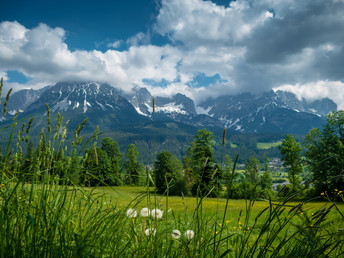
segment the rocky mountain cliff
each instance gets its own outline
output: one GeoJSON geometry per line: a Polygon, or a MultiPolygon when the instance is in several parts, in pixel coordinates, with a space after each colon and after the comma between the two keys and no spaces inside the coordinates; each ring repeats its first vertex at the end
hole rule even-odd
{"type": "MultiPolygon", "coordinates": [[[[209,99],[200,103],[196,107],[193,100],[182,94],[177,94],[168,98],[155,96],[155,111],[154,120],[182,122],[198,127],[224,127],[246,133],[293,133],[304,134],[314,127],[319,127],[323,124],[325,115],[332,111],[337,109],[337,105],[331,100],[326,98],[309,102],[303,99],[299,100],[293,93],[280,91],[271,91],[258,96],[247,93],[232,95],[221,96],[215,99],[209,99]]],[[[23,90],[13,94],[8,105],[9,115],[19,108],[23,114],[45,114],[46,110],[45,104],[49,105],[51,112],[59,112],[74,123],[88,117],[91,125],[99,125],[106,130],[116,128],[136,122],[147,122],[152,120],[153,104],[153,96],[147,89],[136,87],[131,94],[122,93],[110,85],[94,82],[61,82],[38,91],[32,90],[23,90]]]]}

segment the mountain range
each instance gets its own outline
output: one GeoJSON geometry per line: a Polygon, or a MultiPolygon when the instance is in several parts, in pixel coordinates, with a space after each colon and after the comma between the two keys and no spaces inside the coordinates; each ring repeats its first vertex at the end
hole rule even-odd
{"type": "Polygon", "coordinates": [[[88,129],[93,130],[97,124],[103,132],[118,128],[129,127],[134,123],[148,123],[152,121],[161,121],[182,123],[197,127],[205,127],[226,128],[243,133],[282,133],[305,134],[312,128],[319,127],[324,123],[325,115],[332,111],[337,110],[337,105],[331,100],[326,98],[310,102],[303,99],[298,99],[293,93],[281,91],[275,91],[266,92],[258,96],[250,93],[245,93],[234,95],[226,95],[215,98],[210,98],[195,105],[191,98],[179,93],[169,98],[156,96],[154,98],[155,105],[153,114],[153,95],[145,88],[134,88],[130,94],[121,91],[105,83],[89,82],[60,82],[55,85],[38,90],[21,90],[13,94],[7,104],[8,114],[6,119],[10,119],[19,108],[21,116],[26,115],[42,116],[46,113],[46,103],[50,108],[52,113],[59,112],[74,125],[89,117],[88,129]]]}

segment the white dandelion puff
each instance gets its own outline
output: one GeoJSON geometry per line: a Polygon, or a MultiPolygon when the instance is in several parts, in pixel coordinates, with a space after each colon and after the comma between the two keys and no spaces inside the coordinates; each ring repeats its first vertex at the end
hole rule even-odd
{"type": "Polygon", "coordinates": [[[193,239],[193,238],[195,234],[193,230],[187,230],[185,233],[185,237],[189,240],[193,239]]]}
{"type": "Polygon", "coordinates": [[[149,235],[155,236],[156,234],[156,229],[154,228],[149,228],[147,229],[146,229],[144,233],[145,233],[146,236],[151,236],[149,235]]]}
{"type": "Polygon", "coordinates": [[[181,236],[181,232],[178,230],[172,230],[171,235],[173,239],[179,239],[181,236]]]}
{"type": "Polygon", "coordinates": [[[150,213],[150,210],[147,208],[142,208],[140,212],[140,215],[143,217],[149,217],[150,213]]]}
{"type": "Polygon", "coordinates": [[[153,209],[151,212],[151,216],[154,218],[161,219],[163,215],[163,212],[159,209],[153,209]]]}
{"type": "Polygon", "coordinates": [[[137,215],[137,211],[134,209],[131,208],[127,210],[126,214],[128,218],[135,218],[137,215]]]}

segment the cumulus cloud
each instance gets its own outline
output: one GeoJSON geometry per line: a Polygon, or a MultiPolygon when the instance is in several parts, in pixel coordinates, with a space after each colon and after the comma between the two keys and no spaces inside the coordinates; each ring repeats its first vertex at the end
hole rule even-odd
{"type": "Polygon", "coordinates": [[[118,48],[122,45],[123,41],[124,40],[118,40],[111,43],[108,43],[107,46],[109,48],[113,48],[117,49],[118,48]]]}
{"type": "Polygon", "coordinates": [[[338,108],[344,111],[344,83],[340,81],[316,81],[318,82],[313,82],[305,84],[287,85],[283,85],[273,90],[281,90],[293,92],[300,99],[314,100],[327,97],[338,103],[338,108]]]}
{"type": "Polygon", "coordinates": [[[307,0],[303,1],[289,0],[284,1],[270,0],[251,1],[241,0],[230,2],[229,6],[219,6],[210,1],[194,0],[187,1],[179,0],[162,0],[162,7],[157,18],[156,31],[161,34],[169,37],[171,41],[182,45],[188,52],[182,60],[181,69],[190,74],[201,72],[210,75],[217,73],[228,83],[210,87],[213,95],[219,95],[226,91],[237,92],[250,91],[256,93],[287,84],[305,83],[326,80],[331,81],[343,80],[344,54],[343,44],[344,40],[344,18],[343,14],[344,6],[342,1],[334,1],[323,0],[317,1],[307,0]]]}
{"type": "Polygon", "coordinates": [[[140,32],[135,35],[127,39],[126,43],[131,46],[136,46],[140,44],[148,44],[150,42],[150,38],[149,34],[146,34],[142,32],[140,32]]]}
{"type": "Polygon", "coordinates": [[[220,6],[211,1],[193,0],[162,0],[159,4],[159,10],[154,27],[148,29],[149,33],[140,32],[131,37],[108,44],[109,49],[105,52],[97,51],[71,51],[65,41],[66,34],[62,28],[52,28],[45,24],[29,29],[17,22],[0,22],[0,72],[4,73],[9,70],[16,70],[33,79],[25,85],[40,87],[44,83],[50,84],[63,80],[95,80],[107,82],[127,91],[135,85],[149,88],[153,94],[166,96],[180,92],[199,101],[209,97],[249,91],[257,93],[275,88],[283,88],[308,98],[314,93],[313,88],[319,89],[317,96],[328,96],[337,101],[342,108],[344,100],[341,96],[344,64],[344,2],[340,0],[283,0],[243,0],[231,1],[228,6],[220,6]],[[170,44],[159,46],[151,44],[151,31],[169,39],[170,44]],[[208,85],[198,84],[196,77],[200,74],[209,77],[217,76],[219,80],[208,85]],[[322,87],[330,90],[327,95],[319,94],[322,87]],[[125,42],[128,48],[122,51],[116,50],[125,42]]]}
{"type": "Polygon", "coordinates": [[[65,41],[65,31],[61,28],[51,28],[45,24],[41,24],[34,28],[28,29],[16,22],[1,22],[0,27],[0,70],[4,75],[7,70],[16,70],[33,79],[26,84],[25,87],[31,86],[34,88],[42,87],[42,84],[48,85],[58,81],[69,80],[92,80],[106,82],[110,83],[128,92],[134,84],[142,85],[142,80],[147,79],[158,82],[162,80],[173,81],[177,76],[176,64],[181,59],[181,54],[179,50],[168,45],[160,47],[152,45],[131,46],[125,51],[109,50],[105,52],[97,51],[81,51],[83,50],[70,51],[65,41]]]}

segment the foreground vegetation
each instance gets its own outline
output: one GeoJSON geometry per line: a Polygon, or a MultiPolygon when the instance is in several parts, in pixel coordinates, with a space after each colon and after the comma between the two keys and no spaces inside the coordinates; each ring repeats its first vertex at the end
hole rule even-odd
{"type": "Polygon", "coordinates": [[[309,256],[324,257],[330,256],[337,257],[343,255],[344,240],[343,229],[343,206],[331,202],[321,203],[294,203],[283,201],[274,203],[270,202],[220,199],[168,197],[156,195],[144,188],[83,188],[59,184],[46,175],[41,183],[31,185],[6,181],[1,188],[0,228],[2,233],[0,239],[1,256],[23,256],[28,257],[51,256],[84,256],[141,257],[151,256],[186,257],[253,257],[275,257],[287,254],[294,257],[309,256]]]}

